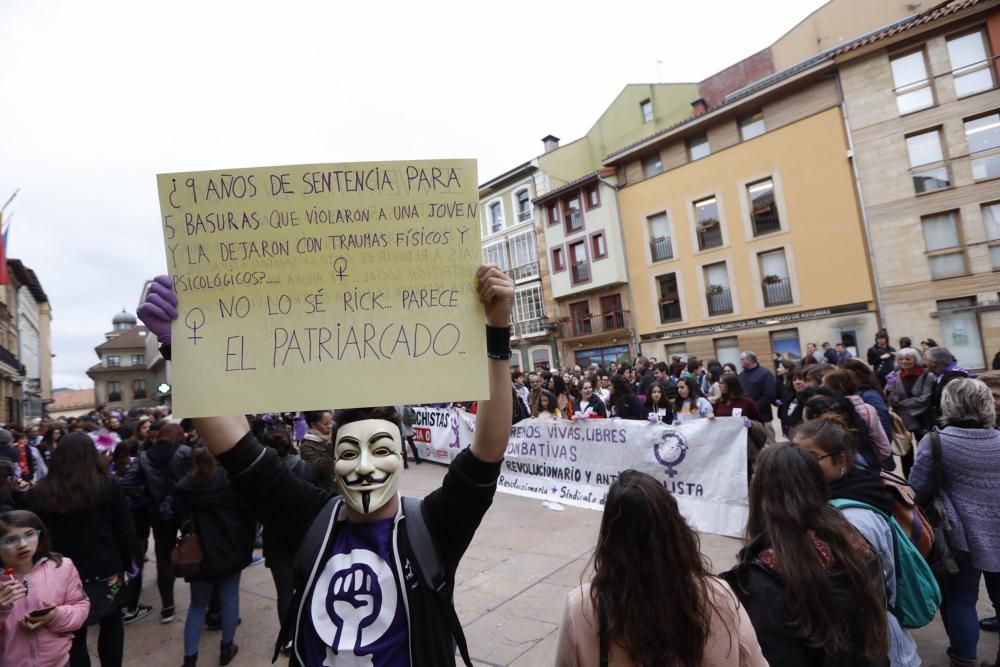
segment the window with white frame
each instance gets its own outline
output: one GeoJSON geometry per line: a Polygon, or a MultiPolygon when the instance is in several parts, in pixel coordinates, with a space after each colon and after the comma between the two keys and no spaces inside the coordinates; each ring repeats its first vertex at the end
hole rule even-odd
{"type": "Polygon", "coordinates": [[[974,94],[994,87],[994,83],[991,62],[986,44],[985,34],[982,29],[977,31],[948,39],[947,48],[951,66],[956,95],[960,97],[974,94]]]}
{"type": "Polygon", "coordinates": [[[502,270],[506,271],[509,267],[506,246],[504,242],[499,242],[483,248],[484,263],[498,265],[502,270]]]}
{"type": "Polygon", "coordinates": [[[964,252],[961,247],[961,237],[957,212],[952,211],[933,215],[925,216],[921,219],[931,276],[935,279],[964,274],[967,270],[964,252]]]}
{"type": "Polygon", "coordinates": [[[520,289],[515,292],[514,319],[517,324],[519,332],[523,335],[527,335],[544,332],[545,328],[545,321],[541,287],[536,284],[526,288],[520,289]]]}
{"type": "Polygon", "coordinates": [[[964,124],[971,161],[972,172],[975,180],[982,180],[1000,177],[1000,149],[1000,125],[1000,112],[995,112],[990,114],[966,120],[964,124]]]}
{"type": "Polygon", "coordinates": [[[552,350],[548,347],[539,347],[530,349],[531,359],[533,370],[548,370],[552,365],[552,350]]]}
{"type": "Polygon", "coordinates": [[[640,108],[643,121],[644,124],[652,122],[654,118],[652,100],[648,98],[640,102],[640,108]]]}
{"type": "Polygon", "coordinates": [[[993,269],[996,270],[1000,269],[1000,202],[982,205],[981,209],[985,230],[986,239],[989,244],[989,250],[993,269]]]}
{"type": "Polygon", "coordinates": [[[534,231],[528,232],[511,237],[509,241],[510,245],[511,264],[516,280],[537,276],[539,272],[537,257],[537,250],[534,231]]]}
{"type": "Polygon", "coordinates": [[[495,202],[490,204],[488,209],[489,221],[489,233],[496,233],[501,231],[504,227],[504,219],[502,206],[501,202],[495,202]]]}
{"type": "Polygon", "coordinates": [[[523,371],[525,370],[522,361],[522,354],[520,350],[512,350],[511,355],[510,364],[512,369],[517,369],[523,371]]]}
{"type": "Polygon", "coordinates": [[[743,118],[738,121],[739,128],[742,141],[747,141],[760,135],[764,134],[766,130],[762,110],[743,118]]]}
{"type": "Polygon", "coordinates": [[[928,77],[924,52],[922,50],[895,57],[890,61],[898,110],[900,114],[907,114],[933,105],[934,101],[931,82],[928,77]]]}
{"type": "Polygon", "coordinates": [[[524,222],[530,220],[532,217],[532,208],[529,193],[527,189],[517,190],[515,194],[516,209],[518,222],[524,222]]]}
{"type": "Polygon", "coordinates": [[[911,175],[916,194],[933,191],[950,186],[950,176],[947,167],[941,164],[944,160],[939,130],[935,129],[906,137],[906,144],[911,170],[911,175]]]}
{"type": "Polygon", "coordinates": [[[711,153],[708,136],[703,134],[689,139],[686,142],[689,160],[694,161],[707,156],[711,153]]]}

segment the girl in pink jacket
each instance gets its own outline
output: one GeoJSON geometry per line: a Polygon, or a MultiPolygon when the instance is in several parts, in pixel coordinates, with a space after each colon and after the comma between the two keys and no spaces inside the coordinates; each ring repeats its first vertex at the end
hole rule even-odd
{"type": "Polygon", "coordinates": [[[0,515],[0,561],[4,569],[0,577],[0,667],[64,667],[68,660],[74,632],[86,622],[91,607],[84,590],[78,573],[71,560],[49,550],[49,540],[42,522],[35,514],[25,511],[11,511],[0,515]]]}

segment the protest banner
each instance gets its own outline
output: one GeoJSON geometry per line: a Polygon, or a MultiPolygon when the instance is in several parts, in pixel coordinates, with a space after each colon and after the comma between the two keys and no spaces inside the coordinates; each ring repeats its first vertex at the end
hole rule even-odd
{"type": "MultiPolygon", "coordinates": [[[[740,417],[727,417],[710,420],[700,419],[675,427],[641,421],[610,419],[574,420],[527,419],[513,426],[498,484],[498,491],[602,511],[608,489],[619,473],[630,468],[653,475],[675,497],[683,515],[695,530],[737,537],[742,535],[748,515],[746,448],[747,432],[740,417]]],[[[423,442],[421,457],[446,463],[471,442],[475,427],[475,416],[460,410],[417,408],[418,421],[414,428],[416,442],[423,442]]]]}
{"type": "Polygon", "coordinates": [[[172,326],[173,413],[189,417],[479,399],[488,396],[483,308],[477,299],[475,273],[481,261],[477,174],[475,160],[424,161],[304,165],[157,175],[168,267],[178,296],[180,316],[172,326]]]}

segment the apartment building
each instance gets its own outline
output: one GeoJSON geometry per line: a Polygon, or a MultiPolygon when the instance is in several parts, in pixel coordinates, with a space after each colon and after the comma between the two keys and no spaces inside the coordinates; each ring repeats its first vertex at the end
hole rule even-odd
{"type": "Polygon", "coordinates": [[[637,354],[629,283],[614,178],[615,170],[602,168],[602,157],[647,135],[667,128],[690,115],[690,101],[698,89],[695,84],[627,84],[584,137],[564,145],[554,135],[543,138],[545,152],[537,158],[535,213],[540,222],[548,280],[555,308],[551,325],[558,333],[560,365],[567,366],[632,360],[637,354]]]}
{"type": "Polygon", "coordinates": [[[482,232],[483,262],[498,264],[515,282],[515,300],[511,324],[511,368],[528,371],[540,368],[547,369],[557,367],[558,352],[554,337],[555,327],[551,326],[549,317],[555,310],[547,279],[547,265],[538,251],[541,228],[532,202],[536,195],[534,174],[538,171],[537,162],[533,160],[522,164],[482,184],[479,189],[482,232]]]}
{"type": "Polygon", "coordinates": [[[610,156],[605,164],[616,169],[620,185],[619,200],[641,353],[659,358],[695,356],[737,363],[741,349],[799,359],[809,343],[842,342],[853,348],[872,337],[877,327],[873,290],[867,264],[864,231],[856,200],[837,82],[824,60],[811,69],[779,74],[767,84],[710,109],[696,102],[695,117],[610,156]]]}
{"type": "Polygon", "coordinates": [[[1000,346],[1000,136],[1000,3],[995,0],[959,0],[886,28],[839,50],[836,54],[864,207],[870,232],[873,267],[885,322],[892,336],[929,337],[950,349],[964,367],[986,369],[1000,346]]]}

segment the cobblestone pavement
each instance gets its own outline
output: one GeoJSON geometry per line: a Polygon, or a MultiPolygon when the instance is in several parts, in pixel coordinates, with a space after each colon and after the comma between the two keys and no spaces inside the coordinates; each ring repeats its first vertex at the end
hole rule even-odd
{"type": "MultiPolygon", "coordinates": [[[[544,508],[539,501],[499,493],[458,572],[457,609],[468,637],[471,653],[477,665],[527,667],[552,665],[563,602],[568,591],[578,584],[594,544],[601,516],[599,512],[568,507],[562,513],[544,508]]],[[[159,606],[152,563],[147,564],[142,603],[154,605],[154,614],[126,627],[126,664],[145,667],[178,666],[183,660],[182,634],[188,603],[188,586],[182,581],[176,584],[177,619],[171,624],[161,625],[158,618],[159,606]]],[[[270,574],[262,564],[244,570],[241,585],[241,625],[235,638],[241,650],[233,666],[269,666],[278,623],[270,574]]],[[[948,663],[943,654],[948,642],[939,619],[915,633],[925,665],[948,663]]],[[[437,487],[446,469],[436,465],[411,466],[402,479],[403,494],[421,496],[437,487]]],[[[701,547],[718,571],[732,566],[739,541],[705,533],[701,547]]],[[[220,633],[205,631],[200,646],[200,664],[217,665],[220,633]]],[[[997,634],[984,633],[980,641],[980,658],[996,656],[997,634]]],[[[980,615],[991,612],[984,589],[980,596],[980,615]]],[[[96,628],[91,628],[91,652],[96,658],[96,628]]]]}

